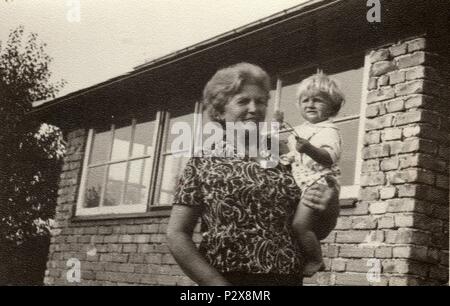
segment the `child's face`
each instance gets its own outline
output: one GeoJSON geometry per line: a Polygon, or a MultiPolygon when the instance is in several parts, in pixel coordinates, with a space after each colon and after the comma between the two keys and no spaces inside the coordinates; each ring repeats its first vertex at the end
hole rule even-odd
{"type": "Polygon", "coordinates": [[[299,106],[302,117],[309,122],[314,123],[318,123],[328,119],[331,114],[331,107],[329,101],[325,97],[318,95],[312,96],[301,96],[299,102],[299,106]]]}

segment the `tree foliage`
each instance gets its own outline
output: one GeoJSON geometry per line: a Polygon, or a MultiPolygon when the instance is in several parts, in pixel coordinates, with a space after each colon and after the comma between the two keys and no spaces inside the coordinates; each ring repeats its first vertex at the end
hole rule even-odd
{"type": "Polygon", "coordinates": [[[48,235],[49,225],[54,214],[56,203],[58,177],[64,150],[64,144],[62,138],[62,133],[57,127],[34,120],[27,114],[32,108],[32,102],[53,98],[64,85],[64,80],[53,84],[50,80],[51,74],[49,67],[52,59],[45,51],[46,45],[39,41],[37,34],[33,33],[25,35],[23,27],[19,27],[11,31],[6,43],[0,42],[0,121],[2,125],[0,132],[0,241],[13,241],[19,244],[28,238],[43,235],[48,235]]]}

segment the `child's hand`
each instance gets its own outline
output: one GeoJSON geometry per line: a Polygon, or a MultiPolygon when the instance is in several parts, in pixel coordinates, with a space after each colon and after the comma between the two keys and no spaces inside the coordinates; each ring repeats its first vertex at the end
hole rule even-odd
{"type": "Polygon", "coordinates": [[[282,111],[278,110],[276,110],[273,117],[275,121],[280,122],[278,123],[282,124],[284,120],[284,113],[282,111]]]}
{"type": "Polygon", "coordinates": [[[310,142],[307,140],[303,138],[301,138],[297,136],[296,138],[295,136],[296,142],[296,150],[301,153],[305,152],[308,146],[310,146],[310,142]]]}

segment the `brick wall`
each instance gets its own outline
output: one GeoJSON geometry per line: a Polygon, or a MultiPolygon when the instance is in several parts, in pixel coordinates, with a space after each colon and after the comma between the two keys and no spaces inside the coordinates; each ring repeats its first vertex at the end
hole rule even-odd
{"type": "Polygon", "coordinates": [[[433,285],[448,282],[449,170],[449,76],[449,62],[432,49],[430,41],[423,36],[373,50],[370,54],[370,74],[367,97],[366,119],[360,196],[355,208],[343,209],[336,228],[324,242],[323,248],[327,270],[305,282],[329,285],[433,285]],[[380,282],[369,282],[366,276],[371,268],[377,271],[377,264],[381,271],[380,282]],[[375,262],[370,259],[380,259],[375,262]]]}
{"type": "MultiPolygon", "coordinates": [[[[368,87],[365,135],[362,170],[360,198],[354,208],[343,208],[336,229],[322,242],[327,270],[305,280],[305,284],[337,285],[394,285],[439,284],[448,282],[448,260],[449,148],[448,144],[449,126],[449,64],[430,47],[427,38],[417,38],[383,47],[373,51],[370,56],[371,67],[368,87]],[[380,282],[368,282],[366,274],[372,268],[368,264],[372,258],[380,261],[370,262],[376,271],[378,263],[381,271],[380,282]]],[[[67,259],[76,258],[81,262],[81,284],[137,284],[160,285],[189,285],[193,284],[181,271],[169,253],[165,239],[168,216],[86,221],[76,221],[72,220],[79,185],[85,143],[87,134],[85,130],[76,130],[68,133],[69,148],[61,176],[56,220],[52,234],[49,258],[45,280],[46,284],[69,285],[65,275],[69,269],[66,265],[67,259]]]]}

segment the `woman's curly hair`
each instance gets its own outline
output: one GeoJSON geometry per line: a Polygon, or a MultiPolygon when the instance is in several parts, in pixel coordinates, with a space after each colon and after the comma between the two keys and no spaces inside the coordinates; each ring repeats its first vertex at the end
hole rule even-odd
{"type": "Polygon", "coordinates": [[[220,116],[224,111],[224,107],[230,100],[234,96],[239,93],[244,85],[255,85],[266,91],[268,99],[271,86],[270,76],[261,67],[248,63],[239,63],[234,65],[218,70],[205,86],[203,93],[203,103],[211,120],[219,122],[221,121],[220,116]]]}

